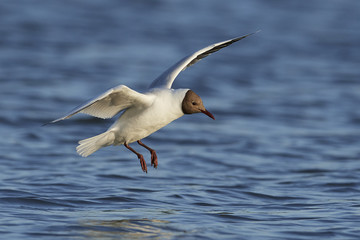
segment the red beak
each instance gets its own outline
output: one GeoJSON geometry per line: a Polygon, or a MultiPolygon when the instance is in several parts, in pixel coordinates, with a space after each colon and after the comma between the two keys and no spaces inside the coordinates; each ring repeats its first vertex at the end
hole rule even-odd
{"type": "Polygon", "coordinates": [[[214,114],[212,114],[208,111],[206,109],[204,110],[200,110],[201,112],[205,114],[211,118],[215,120],[214,116],[212,115],[214,114]]]}

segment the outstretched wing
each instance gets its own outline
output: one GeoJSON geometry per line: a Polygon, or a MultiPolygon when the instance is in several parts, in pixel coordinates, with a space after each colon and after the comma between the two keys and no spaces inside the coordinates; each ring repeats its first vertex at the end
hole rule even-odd
{"type": "Polygon", "coordinates": [[[232,44],[233,43],[245,38],[251,35],[257,33],[255,32],[239,37],[235,38],[225,41],[213,44],[198,51],[184,58],[164,72],[164,73],[154,80],[150,86],[150,88],[171,88],[173,82],[180,72],[184,70],[188,67],[194,64],[209,55],[219,50],[232,44]]]}
{"type": "Polygon", "coordinates": [[[91,115],[96,117],[105,119],[107,118],[111,118],[122,110],[134,106],[141,107],[145,107],[151,105],[153,100],[153,96],[139,93],[131,89],[124,85],[120,85],[111,89],[110,89],[96,98],[95,98],[84,104],[76,108],[66,115],[50,122],[53,123],[70,118],[72,116],[78,113],[82,113],[91,115]]]}

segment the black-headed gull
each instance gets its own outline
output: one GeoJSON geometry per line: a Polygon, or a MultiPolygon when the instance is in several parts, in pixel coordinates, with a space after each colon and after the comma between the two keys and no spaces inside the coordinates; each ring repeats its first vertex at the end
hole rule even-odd
{"type": "Polygon", "coordinates": [[[69,118],[78,113],[83,113],[104,119],[111,118],[121,111],[125,110],[113,125],[105,132],[90,138],[79,141],[79,144],[76,149],[81,156],[86,157],[103,147],[114,145],[123,145],[137,155],[140,161],[141,167],[144,172],[147,172],[147,168],[146,163],[142,155],[128,145],[136,141],[139,144],[151,152],[151,165],[157,168],[158,164],[156,151],[142,143],[141,140],[185,114],[203,113],[215,120],[213,115],[205,108],[201,99],[195,92],[189,89],[172,89],[171,87],[173,82],[179,73],[208,55],[232,44],[253,34],[253,33],[243,36],[213,44],[185,57],[167,70],[152,82],[147,92],[141,93],[135,91],[124,85],[120,85],[109,90],[95,98],[75,109],[65,116],[64,116],[49,123],[54,123],[69,118]]]}

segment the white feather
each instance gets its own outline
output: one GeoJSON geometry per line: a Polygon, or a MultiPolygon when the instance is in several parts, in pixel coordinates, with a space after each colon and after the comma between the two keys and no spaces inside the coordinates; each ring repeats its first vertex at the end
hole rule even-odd
{"type": "Polygon", "coordinates": [[[78,113],[83,113],[91,115],[100,118],[110,118],[114,116],[121,111],[132,106],[143,107],[150,106],[154,98],[152,95],[148,95],[137,92],[124,85],[120,85],[116,87],[111,89],[110,89],[104,93],[99,96],[76,108],[66,115],[49,123],[54,123],[69,118],[74,115],[78,113]]]}
{"type": "Polygon", "coordinates": [[[188,67],[194,64],[209,55],[219,50],[232,44],[233,43],[245,38],[258,32],[259,31],[252,33],[239,37],[231,39],[210,45],[182,59],[178,62],[168,69],[156,79],[152,83],[149,88],[171,88],[173,82],[181,71],[185,70],[188,67]]]}
{"type": "Polygon", "coordinates": [[[79,144],[76,149],[79,155],[86,157],[103,147],[112,145],[114,143],[115,137],[114,133],[112,131],[108,131],[103,133],[90,138],[89,138],[79,141],[79,144]]]}

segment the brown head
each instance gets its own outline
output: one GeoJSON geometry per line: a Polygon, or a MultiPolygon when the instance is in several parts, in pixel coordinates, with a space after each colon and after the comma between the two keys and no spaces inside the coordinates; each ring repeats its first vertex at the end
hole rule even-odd
{"type": "Polygon", "coordinates": [[[208,111],[205,108],[201,99],[196,93],[191,90],[188,90],[186,93],[184,98],[182,102],[182,110],[184,113],[184,114],[203,113],[215,120],[214,116],[208,111]]]}

